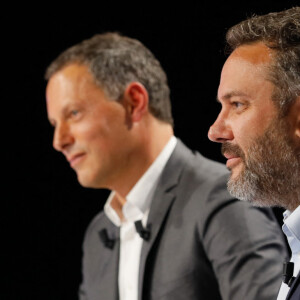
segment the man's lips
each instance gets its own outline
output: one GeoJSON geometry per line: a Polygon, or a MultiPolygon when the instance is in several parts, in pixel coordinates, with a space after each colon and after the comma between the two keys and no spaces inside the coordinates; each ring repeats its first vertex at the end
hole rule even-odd
{"type": "Polygon", "coordinates": [[[77,153],[79,154],[75,154],[67,157],[68,162],[69,162],[71,167],[74,168],[76,164],[77,165],[85,156],[85,153],[77,153]]]}
{"type": "Polygon", "coordinates": [[[227,160],[226,165],[228,168],[232,168],[236,165],[241,161],[241,157],[238,156],[238,155],[227,153],[222,154],[224,155],[224,156],[227,160]]]}

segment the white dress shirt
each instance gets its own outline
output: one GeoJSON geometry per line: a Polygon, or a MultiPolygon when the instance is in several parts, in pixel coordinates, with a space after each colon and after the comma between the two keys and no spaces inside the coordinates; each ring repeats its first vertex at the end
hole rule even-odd
{"type": "MultiPolygon", "coordinates": [[[[293,276],[297,276],[299,272],[300,268],[300,205],[292,213],[289,211],[284,211],[284,223],[282,228],[287,238],[292,253],[290,261],[294,263],[294,271],[293,276]]],[[[278,300],[285,300],[289,290],[288,284],[282,283],[277,299],[278,300]]]]}
{"type": "Polygon", "coordinates": [[[131,190],[126,197],[126,201],[122,209],[124,220],[120,220],[119,216],[111,206],[111,202],[114,196],[114,190],[110,195],[104,207],[104,211],[107,216],[115,225],[120,227],[120,246],[119,269],[118,281],[119,289],[119,300],[138,300],[138,286],[139,270],[140,256],[143,240],[136,231],[134,221],[141,220],[144,227],[146,226],[150,206],[158,181],[163,170],[175,147],[177,142],[176,138],[173,135],[172,137],[157,158],[131,190]]]}

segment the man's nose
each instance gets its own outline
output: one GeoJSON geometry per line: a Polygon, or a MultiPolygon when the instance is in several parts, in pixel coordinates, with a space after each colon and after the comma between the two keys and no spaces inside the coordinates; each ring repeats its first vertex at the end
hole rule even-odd
{"type": "Polygon", "coordinates": [[[63,150],[74,142],[74,139],[72,135],[69,127],[67,124],[63,123],[63,124],[56,125],[54,132],[53,141],[53,147],[58,151],[63,151],[63,150]]]}
{"type": "Polygon", "coordinates": [[[221,112],[218,117],[214,123],[210,128],[208,132],[208,137],[211,141],[216,142],[223,143],[229,140],[233,140],[233,133],[228,121],[222,112],[221,112]]]}

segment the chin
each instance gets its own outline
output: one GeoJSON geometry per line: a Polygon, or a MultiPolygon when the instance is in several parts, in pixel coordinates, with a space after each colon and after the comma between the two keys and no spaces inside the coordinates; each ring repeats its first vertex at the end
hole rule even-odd
{"type": "Polygon", "coordinates": [[[230,176],[230,180],[234,180],[238,178],[240,174],[241,173],[236,171],[238,170],[230,170],[231,174],[230,176]]]}
{"type": "Polygon", "coordinates": [[[92,188],[96,189],[105,188],[107,187],[103,184],[103,180],[98,180],[100,179],[96,176],[92,176],[92,174],[77,174],[77,178],[80,185],[86,188],[92,188]]]}
{"type": "Polygon", "coordinates": [[[81,175],[77,173],[77,179],[80,185],[86,188],[92,188],[96,187],[93,185],[95,185],[92,179],[87,176],[81,175]]]}

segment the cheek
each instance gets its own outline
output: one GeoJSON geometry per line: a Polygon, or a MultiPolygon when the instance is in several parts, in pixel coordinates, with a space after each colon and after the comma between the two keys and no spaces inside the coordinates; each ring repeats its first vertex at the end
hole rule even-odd
{"type": "Polygon", "coordinates": [[[96,155],[95,160],[98,156],[105,157],[116,156],[126,146],[127,138],[126,140],[127,135],[123,127],[121,128],[117,123],[109,122],[100,122],[94,123],[94,126],[87,126],[83,128],[80,134],[82,142],[88,151],[96,155]]]}
{"type": "Polygon", "coordinates": [[[259,114],[255,114],[254,116],[252,115],[248,116],[244,115],[240,120],[233,125],[233,131],[236,142],[238,144],[243,148],[245,149],[255,141],[259,136],[263,135],[266,129],[268,128],[269,124],[268,119],[266,119],[263,115],[259,114]]]}
{"type": "Polygon", "coordinates": [[[254,133],[253,130],[254,130],[253,126],[251,126],[249,122],[236,122],[232,127],[235,143],[237,144],[244,150],[246,145],[249,143],[249,139],[251,139],[254,133]]]}
{"type": "Polygon", "coordinates": [[[102,149],[104,147],[108,144],[109,129],[104,127],[99,120],[96,122],[91,122],[89,119],[85,122],[81,122],[77,124],[73,127],[73,135],[75,138],[75,142],[79,148],[83,148],[86,151],[91,152],[95,152],[98,148],[102,149]]]}

